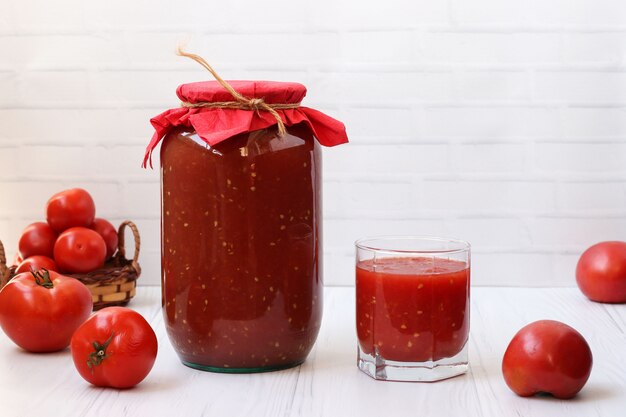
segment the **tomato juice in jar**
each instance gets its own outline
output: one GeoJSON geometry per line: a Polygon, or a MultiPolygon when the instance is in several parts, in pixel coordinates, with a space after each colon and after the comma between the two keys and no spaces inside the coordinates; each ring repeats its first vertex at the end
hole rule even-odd
{"type": "Polygon", "coordinates": [[[358,367],[367,374],[377,379],[423,381],[439,380],[463,373],[467,368],[467,344],[469,333],[469,289],[470,277],[469,246],[465,242],[431,238],[399,238],[364,239],[357,242],[356,283],[356,319],[359,348],[358,367]]]}
{"type": "MultiPolygon", "coordinates": [[[[316,111],[298,106],[306,91],[303,85],[290,83],[240,81],[230,83],[242,96],[262,99],[267,103],[293,103],[295,108],[277,110],[286,132],[280,135],[275,116],[264,110],[194,107],[169,110],[151,121],[157,130],[149,151],[163,138],[160,154],[162,213],[162,301],[167,332],[176,351],[184,364],[198,369],[220,372],[258,372],[292,367],[304,362],[316,339],[322,318],[322,269],[321,144],[331,146],[347,141],[343,124],[316,111]]],[[[234,98],[216,81],[182,85],[177,92],[183,102],[225,102],[234,98]]]]}

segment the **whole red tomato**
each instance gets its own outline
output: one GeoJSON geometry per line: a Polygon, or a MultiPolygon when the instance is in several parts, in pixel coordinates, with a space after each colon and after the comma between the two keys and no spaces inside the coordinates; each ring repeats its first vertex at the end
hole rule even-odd
{"type": "Polygon", "coordinates": [[[92,224],[95,217],[95,204],[90,194],[83,189],[75,188],[60,192],[52,196],[48,201],[46,207],[46,215],[47,221],[54,231],[59,233],[72,227],[88,227],[92,224]]]}
{"type": "Polygon", "coordinates": [[[0,292],[0,325],[9,338],[20,347],[31,352],[49,352],[61,350],[68,346],[73,333],[89,316],[92,310],[92,296],[88,288],[78,280],[61,275],[55,272],[43,269],[32,273],[22,273],[16,276],[4,286],[0,292]]]}
{"type": "Polygon", "coordinates": [[[77,370],[84,379],[94,385],[118,388],[129,388],[136,385],[146,377],[152,368],[156,358],[158,348],[156,335],[146,320],[138,313],[128,308],[120,307],[107,307],[97,312],[76,331],[71,340],[71,349],[73,360],[77,370]]]}
{"type": "Polygon", "coordinates": [[[17,268],[15,272],[17,274],[25,272],[35,271],[41,269],[46,269],[52,271],[57,271],[58,268],[54,260],[46,256],[38,255],[34,255],[22,261],[17,268]]]}
{"type": "Polygon", "coordinates": [[[54,246],[54,257],[61,271],[71,273],[87,273],[102,267],[104,263],[106,255],[106,245],[102,237],[96,232],[90,229],[79,227],[73,227],[60,234],[54,246]]]}
{"type": "Polygon", "coordinates": [[[626,302],[626,242],[613,241],[599,243],[588,248],[581,256],[578,262],[576,270],[576,278],[578,286],[585,296],[594,301],[609,303],[622,303],[626,302]]]}
{"type": "Polygon", "coordinates": [[[581,334],[571,327],[561,322],[549,320],[540,320],[523,327],[512,339],[503,357],[502,370],[506,382],[510,389],[520,396],[531,396],[538,393],[548,393],[557,398],[565,399],[574,397],[584,386],[590,375],[592,364],[592,354],[588,344],[581,334]]]}
{"type": "Polygon", "coordinates": [[[18,247],[22,259],[25,259],[34,255],[41,255],[49,257],[53,257],[53,250],[55,242],[57,238],[57,233],[52,229],[48,223],[42,222],[35,222],[25,228],[19,240],[18,247]]]}
{"type": "Polygon", "coordinates": [[[110,259],[113,255],[117,249],[118,243],[118,235],[116,230],[111,223],[104,219],[99,218],[95,218],[91,228],[103,237],[107,248],[106,259],[110,259]]]}

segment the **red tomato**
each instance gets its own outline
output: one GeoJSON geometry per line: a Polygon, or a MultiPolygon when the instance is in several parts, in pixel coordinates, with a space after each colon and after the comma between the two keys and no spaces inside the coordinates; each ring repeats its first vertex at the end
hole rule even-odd
{"type": "Polygon", "coordinates": [[[92,296],[88,288],[78,280],[61,275],[55,272],[43,269],[32,273],[22,273],[16,276],[4,286],[0,292],[0,325],[9,338],[20,347],[31,352],[49,352],[61,350],[68,346],[73,333],[89,316],[92,310],[92,296]]]}
{"type": "Polygon", "coordinates": [[[100,235],[93,230],[81,227],[75,227],[67,230],[60,234],[54,248],[54,257],[61,271],[72,273],[87,273],[102,267],[104,264],[106,253],[106,244],[100,235]]]}
{"type": "Polygon", "coordinates": [[[156,335],[146,320],[138,313],[128,308],[120,307],[108,307],[97,312],[76,331],[71,341],[71,352],[77,370],[84,379],[94,385],[118,388],[129,388],[136,385],[146,377],[152,368],[156,358],[158,348],[156,335]]]}
{"type": "Polygon", "coordinates": [[[48,223],[42,222],[35,222],[25,228],[19,240],[18,247],[22,259],[25,259],[34,255],[43,255],[52,258],[54,245],[58,234],[52,229],[48,223]]]}
{"type": "Polygon", "coordinates": [[[99,218],[95,218],[93,224],[91,228],[103,237],[107,248],[106,259],[110,259],[113,255],[117,249],[118,243],[118,235],[116,230],[112,224],[106,220],[99,218]]]}
{"type": "Polygon", "coordinates": [[[72,227],[88,227],[92,224],[95,217],[95,204],[90,194],[84,190],[79,188],[75,188],[60,192],[54,195],[48,200],[46,208],[47,221],[54,230],[59,233],[72,227]]]}
{"type": "Polygon", "coordinates": [[[58,268],[54,260],[46,256],[38,255],[34,255],[22,261],[19,265],[16,270],[16,274],[25,272],[29,272],[33,270],[45,269],[57,272],[58,268]]]}
{"type": "Polygon", "coordinates": [[[588,248],[581,256],[578,262],[576,270],[576,278],[578,286],[585,296],[594,301],[610,303],[622,303],[626,302],[626,242],[613,241],[599,243],[588,248]]]}
{"type": "Polygon", "coordinates": [[[549,320],[540,320],[523,327],[512,339],[503,357],[502,368],[504,378],[509,388],[519,395],[525,397],[540,393],[548,393],[557,398],[565,399],[574,397],[583,387],[588,379],[592,368],[592,354],[589,346],[581,334],[571,327],[561,322],[549,320]]]}

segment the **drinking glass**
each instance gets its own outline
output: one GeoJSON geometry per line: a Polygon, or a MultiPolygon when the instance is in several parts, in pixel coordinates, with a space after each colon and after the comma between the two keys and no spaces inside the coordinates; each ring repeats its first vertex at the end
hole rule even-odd
{"type": "Polygon", "coordinates": [[[356,243],[356,319],[358,341],[358,368],[374,379],[401,381],[435,381],[452,377],[466,372],[468,368],[468,348],[470,300],[470,244],[464,241],[437,237],[387,236],[360,239],[356,243]]]}

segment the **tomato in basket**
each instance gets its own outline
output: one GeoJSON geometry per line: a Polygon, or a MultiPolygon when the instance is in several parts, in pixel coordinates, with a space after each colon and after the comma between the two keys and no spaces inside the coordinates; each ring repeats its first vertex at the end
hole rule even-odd
{"type": "Polygon", "coordinates": [[[52,196],[48,201],[46,207],[46,217],[48,223],[58,234],[72,227],[90,227],[95,217],[95,204],[91,196],[86,190],[77,188],[62,191],[52,196]]]}
{"type": "Polygon", "coordinates": [[[112,224],[106,220],[101,218],[95,218],[91,228],[99,234],[104,240],[107,248],[106,257],[107,260],[111,258],[114,254],[117,249],[118,243],[118,235],[116,230],[112,224]]]}
{"type": "Polygon", "coordinates": [[[104,264],[107,251],[106,245],[103,239],[96,231],[82,227],[73,227],[61,233],[54,246],[54,258],[61,271],[71,273],[87,273],[102,267],[104,264]]]}
{"type": "Polygon", "coordinates": [[[53,257],[53,250],[55,242],[57,238],[57,233],[52,229],[48,223],[44,222],[35,222],[25,228],[19,240],[18,249],[22,260],[35,255],[41,255],[49,257],[53,257]]]}
{"type": "Polygon", "coordinates": [[[46,269],[52,271],[58,271],[58,268],[54,260],[46,256],[40,255],[35,255],[30,257],[23,260],[18,266],[15,272],[16,274],[33,271],[41,269],[46,269]]]}

